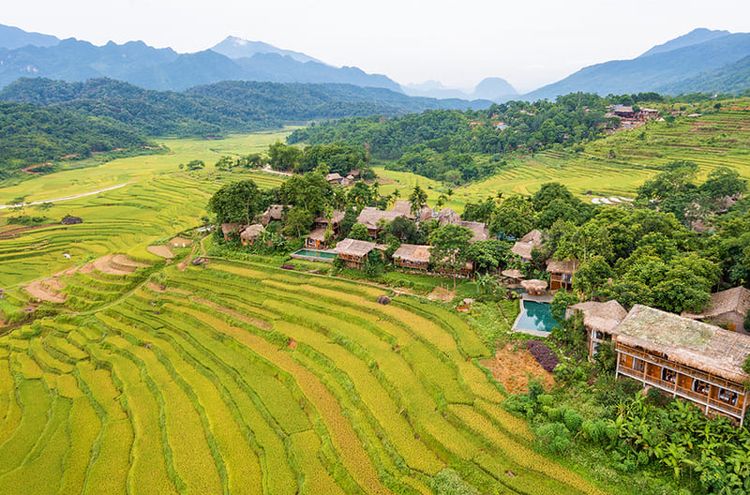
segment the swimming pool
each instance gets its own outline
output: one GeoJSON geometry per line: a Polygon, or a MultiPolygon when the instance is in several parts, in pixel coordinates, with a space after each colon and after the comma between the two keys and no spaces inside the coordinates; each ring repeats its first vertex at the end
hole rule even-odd
{"type": "Polygon", "coordinates": [[[551,304],[526,300],[521,301],[521,311],[512,329],[520,331],[549,333],[558,323],[551,313],[551,304]]]}
{"type": "Polygon", "coordinates": [[[318,250],[310,249],[301,249],[291,254],[291,258],[304,259],[318,261],[331,262],[337,257],[336,253],[329,251],[318,250]]]}

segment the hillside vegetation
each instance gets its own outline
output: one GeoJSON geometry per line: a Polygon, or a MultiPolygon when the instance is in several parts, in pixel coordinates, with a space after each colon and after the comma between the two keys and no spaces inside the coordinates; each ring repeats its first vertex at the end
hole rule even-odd
{"type": "Polygon", "coordinates": [[[8,177],[18,170],[29,165],[43,165],[45,162],[67,156],[82,158],[97,152],[143,147],[149,143],[134,129],[108,118],[93,117],[66,110],[41,108],[32,105],[0,102],[0,179],[8,177]]]}

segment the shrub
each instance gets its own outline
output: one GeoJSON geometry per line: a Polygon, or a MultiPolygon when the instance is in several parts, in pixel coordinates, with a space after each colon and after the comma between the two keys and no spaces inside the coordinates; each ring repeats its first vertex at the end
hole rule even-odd
{"type": "Polygon", "coordinates": [[[527,341],[527,348],[532,355],[536,360],[546,371],[551,372],[553,371],[559,362],[557,357],[551,349],[547,345],[540,341],[536,340],[527,341]]]}
{"type": "Polygon", "coordinates": [[[537,439],[542,449],[554,454],[562,454],[571,446],[571,434],[565,424],[558,422],[553,422],[541,425],[536,430],[537,439]]]}
{"type": "Polygon", "coordinates": [[[447,468],[440,471],[433,479],[431,484],[433,490],[436,495],[479,495],[478,490],[464,481],[458,473],[451,469],[447,468]]]}

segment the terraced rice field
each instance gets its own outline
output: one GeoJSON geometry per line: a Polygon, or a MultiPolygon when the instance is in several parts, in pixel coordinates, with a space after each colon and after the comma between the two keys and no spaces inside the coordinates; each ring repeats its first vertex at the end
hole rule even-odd
{"type": "MultiPolygon", "coordinates": [[[[496,175],[485,180],[456,188],[447,205],[460,210],[467,201],[475,201],[501,193],[532,194],[544,183],[554,181],[562,183],[579,195],[632,197],[639,186],[659,171],[664,164],[676,160],[691,160],[700,165],[702,177],[718,166],[726,166],[737,169],[743,177],[750,179],[750,111],[744,105],[695,118],[681,117],[671,126],[664,122],[653,122],[641,128],[617,133],[606,138],[587,144],[581,153],[549,150],[532,156],[514,159],[496,175]]],[[[417,182],[428,191],[431,201],[435,201],[445,188],[434,181],[408,173],[378,169],[378,173],[389,180],[382,188],[387,193],[397,189],[406,197],[417,182]]]]}
{"type": "Polygon", "coordinates": [[[475,362],[492,353],[459,316],[433,304],[400,295],[387,307],[374,302],[383,290],[336,279],[280,270],[261,265],[214,260],[206,267],[166,268],[166,288],[142,282],[98,310],[39,319],[0,338],[0,493],[215,493],[322,494],[351,493],[431,493],[431,477],[448,466],[487,493],[581,494],[601,492],[587,481],[533,451],[525,422],[509,415],[499,406],[504,396],[475,362]]]}
{"type": "Polygon", "coordinates": [[[99,167],[66,171],[32,179],[13,186],[0,189],[0,203],[7,203],[20,196],[26,197],[27,202],[48,200],[102,189],[125,183],[123,187],[69,201],[55,202],[47,210],[33,205],[20,211],[0,210],[0,219],[20,214],[49,217],[51,223],[40,228],[15,230],[13,235],[0,235],[0,285],[8,296],[0,301],[0,310],[6,315],[26,306],[27,295],[21,288],[34,280],[40,280],[109,254],[121,253],[145,262],[156,263],[159,257],[146,251],[149,245],[165,241],[178,232],[199,225],[208,197],[224,183],[249,177],[265,188],[278,186],[283,179],[279,176],[257,172],[216,173],[213,165],[221,155],[235,153],[247,153],[266,149],[269,143],[284,138],[285,132],[239,136],[223,140],[175,140],[166,142],[172,151],[168,154],[129,158],[113,161],[99,167]],[[178,164],[201,158],[207,163],[206,170],[188,173],[179,170],[178,164]],[[66,214],[83,217],[83,224],[63,225],[57,223],[66,214]]]}

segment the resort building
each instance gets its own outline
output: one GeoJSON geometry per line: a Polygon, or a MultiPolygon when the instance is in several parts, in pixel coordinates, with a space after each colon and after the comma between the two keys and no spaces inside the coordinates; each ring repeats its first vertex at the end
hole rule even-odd
{"type": "Polygon", "coordinates": [[[461,217],[453,210],[449,208],[444,208],[438,213],[437,218],[440,225],[455,224],[461,221],[461,217]]]}
{"type": "Polygon", "coordinates": [[[341,184],[344,179],[339,173],[330,173],[326,175],[326,180],[329,184],[336,185],[341,184]]]}
{"type": "Polygon", "coordinates": [[[672,395],[695,403],[704,410],[707,415],[721,415],[731,418],[742,426],[747,408],[747,392],[745,385],[750,378],[741,368],[750,353],[750,336],[641,305],[635,305],[624,319],[613,331],[617,361],[616,375],[628,377],[672,395]]]}
{"type": "Polygon", "coordinates": [[[589,301],[573,305],[566,311],[566,317],[569,318],[577,313],[582,315],[584,325],[587,335],[587,340],[589,360],[593,360],[598,350],[599,346],[603,343],[612,341],[613,334],[618,326],[627,315],[625,308],[618,302],[614,300],[604,302],[589,301]]]}
{"type": "Polygon", "coordinates": [[[543,242],[543,233],[540,231],[535,229],[526,234],[518,241],[514,245],[510,251],[520,257],[522,261],[527,262],[532,261],[532,251],[541,247],[543,242]]]}
{"type": "Polygon", "coordinates": [[[750,290],[743,287],[737,287],[712,294],[710,302],[706,310],[699,314],[682,313],[682,316],[689,318],[698,320],[717,325],[732,331],[740,331],[750,333],[750,329],[744,327],[747,316],[750,311],[750,290]]]}
{"type": "Polygon", "coordinates": [[[336,253],[338,259],[342,260],[347,267],[358,269],[362,267],[365,261],[371,252],[376,249],[382,250],[383,247],[373,242],[351,239],[347,238],[339,242],[332,252],[336,253]]]}
{"type": "Polygon", "coordinates": [[[407,216],[395,210],[386,211],[371,207],[365,207],[358,216],[357,223],[363,224],[367,229],[369,234],[372,238],[376,238],[382,227],[383,223],[387,223],[393,221],[395,218],[407,216]]]}
{"type": "Polygon", "coordinates": [[[286,206],[276,204],[274,205],[270,205],[266,211],[261,215],[261,223],[263,226],[267,226],[273,221],[281,221],[283,217],[283,213],[286,206]]]}
{"type": "Polygon", "coordinates": [[[486,240],[489,238],[489,231],[485,223],[480,222],[468,221],[461,221],[456,224],[468,229],[472,232],[472,237],[469,242],[474,242],[486,240]]]}
{"type": "Polygon", "coordinates": [[[225,241],[229,241],[233,235],[241,231],[244,226],[239,223],[222,223],[221,228],[222,234],[225,241]]]}
{"type": "Polygon", "coordinates": [[[396,250],[392,256],[394,264],[402,268],[426,271],[429,267],[430,259],[430,246],[423,245],[401,244],[401,246],[396,250]]]}
{"type": "Polygon", "coordinates": [[[240,239],[243,246],[253,245],[259,237],[260,238],[265,231],[265,227],[261,224],[254,224],[245,228],[240,234],[240,239]]]}
{"type": "Polygon", "coordinates": [[[550,290],[557,290],[562,289],[567,290],[572,288],[573,277],[578,267],[578,260],[566,260],[560,261],[550,260],[547,264],[547,272],[550,273],[550,290]]]}
{"type": "Polygon", "coordinates": [[[326,232],[329,226],[329,224],[334,235],[338,234],[340,223],[344,220],[345,213],[342,211],[335,210],[329,219],[327,216],[321,216],[315,219],[315,224],[314,228],[307,237],[305,241],[305,247],[309,249],[321,249],[326,247],[326,232]]]}

